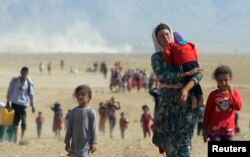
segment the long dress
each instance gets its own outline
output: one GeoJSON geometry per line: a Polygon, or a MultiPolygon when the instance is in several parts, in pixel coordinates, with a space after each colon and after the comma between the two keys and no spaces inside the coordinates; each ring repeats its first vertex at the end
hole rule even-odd
{"type": "MultiPolygon", "coordinates": [[[[152,142],[157,146],[162,148],[170,157],[186,157],[191,156],[191,140],[193,132],[193,113],[192,109],[191,100],[189,96],[187,101],[182,103],[178,100],[178,96],[181,88],[161,88],[160,91],[161,94],[159,107],[156,112],[155,123],[152,142]]],[[[151,65],[154,72],[161,84],[174,84],[181,83],[181,79],[179,77],[179,70],[177,66],[167,64],[164,59],[161,51],[154,53],[151,58],[151,65]]],[[[199,73],[192,77],[197,82],[201,80],[203,74],[199,73]]]]}

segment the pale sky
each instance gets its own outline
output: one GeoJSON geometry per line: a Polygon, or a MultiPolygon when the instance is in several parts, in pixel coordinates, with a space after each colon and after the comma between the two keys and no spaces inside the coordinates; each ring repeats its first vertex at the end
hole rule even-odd
{"type": "Polygon", "coordinates": [[[154,51],[151,37],[152,29],[161,21],[169,24],[173,31],[177,31],[181,33],[185,39],[196,44],[200,52],[250,52],[250,47],[248,43],[250,40],[250,10],[250,0],[191,0],[187,1],[179,0],[82,0],[0,0],[0,36],[0,52],[117,52],[121,53],[128,52],[150,52],[154,51]]]}

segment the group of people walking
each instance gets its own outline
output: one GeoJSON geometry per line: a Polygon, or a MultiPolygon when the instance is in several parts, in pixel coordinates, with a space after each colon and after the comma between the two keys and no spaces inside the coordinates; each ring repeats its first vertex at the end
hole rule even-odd
{"type": "MultiPolygon", "coordinates": [[[[160,152],[168,157],[191,157],[192,147],[191,141],[194,129],[194,119],[197,107],[203,107],[204,111],[202,126],[198,122],[199,135],[202,129],[204,142],[210,141],[219,141],[223,140],[230,141],[234,140],[235,134],[235,112],[242,108],[242,102],[239,91],[231,86],[232,74],[232,70],[226,65],[219,66],[214,70],[213,77],[217,84],[217,88],[209,93],[206,103],[204,103],[203,92],[199,83],[203,76],[203,68],[199,66],[198,54],[194,44],[186,41],[182,37],[179,33],[174,33],[167,24],[161,23],[154,28],[152,35],[155,52],[151,57],[151,65],[153,73],[159,84],[158,91],[152,91],[155,89],[150,89],[150,94],[156,99],[153,117],[149,113],[149,109],[147,105],[142,106],[143,113],[140,120],[143,130],[143,134],[145,138],[151,135],[151,126],[148,122],[153,121],[153,132],[152,141],[154,145],[158,147],[160,152]]],[[[66,133],[64,142],[65,144],[65,149],[72,157],[87,156],[97,150],[97,134],[96,111],[89,105],[92,98],[92,89],[87,85],[80,85],[75,88],[74,95],[78,104],[69,112],[66,133]]],[[[21,140],[24,136],[27,128],[26,117],[26,108],[30,106],[33,113],[35,112],[34,85],[28,76],[29,70],[27,67],[23,67],[20,72],[20,76],[11,78],[8,90],[6,108],[12,108],[15,112],[13,123],[15,138],[17,142],[18,126],[21,120],[21,140]]],[[[120,102],[113,97],[105,103],[100,103],[99,111],[100,119],[99,129],[105,134],[105,121],[108,120],[109,124],[110,137],[113,138],[113,132],[116,122],[115,111],[121,109],[120,102]]],[[[129,122],[124,112],[121,112],[121,117],[119,122],[121,131],[121,136],[124,140],[125,132],[129,122]]],[[[62,119],[56,118],[62,116],[60,105],[56,104],[51,108],[55,113],[54,124],[55,130],[62,119]]],[[[37,124],[44,121],[41,117],[42,113],[39,113],[40,119],[38,117],[37,124]]],[[[56,131],[57,136],[61,133],[56,131]]]]}
{"type": "Polygon", "coordinates": [[[114,96],[113,98],[112,96],[111,99],[106,101],[107,102],[101,102],[99,103],[99,107],[98,111],[100,116],[99,125],[99,131],[104,134],[106,133],[106,124],[107,120],[109,124],[109,128],[110,138],[113,138],[113,131],[116,124],[117,119],[115,114],[116,110],[120,110],[121,108],[120,102],[115,100],[114,96]]]}

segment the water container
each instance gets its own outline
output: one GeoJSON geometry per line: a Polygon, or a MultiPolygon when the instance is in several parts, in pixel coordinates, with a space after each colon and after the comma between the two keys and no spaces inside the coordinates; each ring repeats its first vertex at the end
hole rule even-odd
{"type": "Polygon", "coordinates": [[[13,123],[14,115],[14,111],[13,109],[9,111],[7,108],[0,108],[0,125],[2,125],[11,126],[13,123]]]}

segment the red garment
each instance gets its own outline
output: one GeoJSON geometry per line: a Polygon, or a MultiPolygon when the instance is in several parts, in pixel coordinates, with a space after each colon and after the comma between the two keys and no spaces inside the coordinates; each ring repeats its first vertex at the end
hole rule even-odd
{"type": "Polygon", "coordinates": [[[39,115],[36,119],[37,126],[38,125],[42,125],[44,121],[44,117],[40,116],[39,115]]]}
{"type": "Polygon", "coordinates": [[[151,124],[150,121],[152,118],[150,113],[148,111],[147,113],[143,113],[141,116],[141,120],[142,126],[144,129],[150,129],[151,128],[151,124]]]}
{"type": "Polygon", "coordinates": [[[165,151],[163,149],[163,147],[162,149],[159,145],[158,147],[159,151],[160,154],[164,154],[165,151]]]}
{"type": "Polygon", "coordinates": [[[61,130],[62,129],[62,125],[63,121],[62,118],[58,117],[55,117],[53,123],[53,130],[54,132],[58,130],[61,130]]]}
{"type": "Polygon", "coordinates": [[[120,118],[120,119],[119,123],[121,128],[127,128],[128,120],[125,118],[120,118]]]}
{"type": "Polygon", "coordinates": [[[164,49],[163,55],[165,60],[168,64],[174,64],[178,66],[179,66],[192,61],[198,61],[198,54],[194,44],[189,42],[183,45],[179,44],[175,42],[173,42],[167,45],[164,49]]]}
{"type": "Polygon", "coordinates": [[[231,95],[228,93],[223,93],[218,90],[211,92],[207,100],[207,101],[204,114],[203,127],[203,128],[206,132],[209,129],[216,127],[221,128],[235,128],[234,118],[235,116],[235,111],[239,111],[242,107],[242,103],[240,95],[238,90],[234,89],[232,90],[233,94],[231,95]]]}

